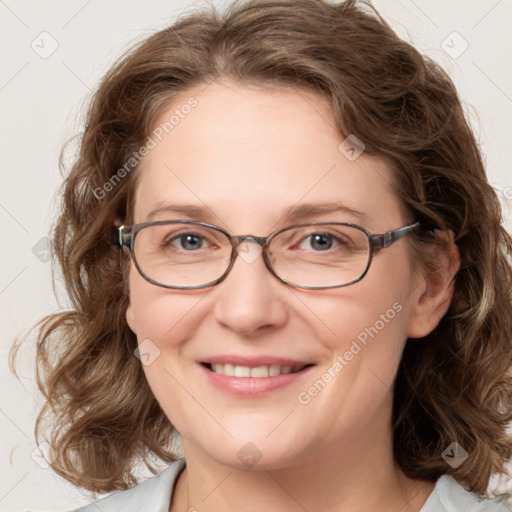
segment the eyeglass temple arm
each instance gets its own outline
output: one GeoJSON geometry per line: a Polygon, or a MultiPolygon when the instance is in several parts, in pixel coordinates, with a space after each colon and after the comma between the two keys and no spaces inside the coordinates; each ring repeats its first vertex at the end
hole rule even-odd
{"type": "Polygon", "coordinates": [[[131,228],[126,228],[123,224],[122,226],[116,226],[112,227],[111,234],[111,243],[120,248],[124,247],[122,246],[130,247],[131,237],[131,228]]]}
{"type": "Polygon", "coordinates": [[[417,222],[416,223],[393,230],[388,231],[382,234],[372,236],[372,241],[373,249],[376,250],[390,246],[416,229],[421,223],[417,222]]]}

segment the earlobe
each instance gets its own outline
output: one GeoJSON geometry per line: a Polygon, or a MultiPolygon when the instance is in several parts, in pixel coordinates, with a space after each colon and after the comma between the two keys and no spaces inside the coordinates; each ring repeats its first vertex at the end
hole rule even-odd
{"type": "Polygon", "coordinates": [[[432,264],[429,269],[426,268],[420,279],[420,283],[413,294],[413,299],[407,335],[410,338],[420,338],[426,336],[434,330],[449,309],[453,295],[455,283],[455,276],[460,267],[460,257],[458,249],[453,239],[453,232],[436,232],[436,234],[444,243],[435,248],[435,252],[432,256],[432,264]]]}
{"type": "Polygon", "coordinates": [[[127,307],[125,315],[126,319],[126,320],[130,328],[135,335],[136,333],[136,325],[134,313],[131,304],[127,307]]]}

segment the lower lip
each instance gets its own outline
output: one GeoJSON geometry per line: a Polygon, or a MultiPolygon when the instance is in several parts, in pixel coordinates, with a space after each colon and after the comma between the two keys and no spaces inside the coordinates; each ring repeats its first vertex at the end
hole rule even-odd
{"type": "Polygon", "coordinates": [[[314,365],[309,366],[298,372],[269,377],[254,378],[248,377],[232,377],[216,373],[210,370],[201,364],[199,365],[211,384],[220,390],[244,397],[255,397],[264,396],[275,390],[285,387],[300,380],[314,368],[314,365]]]}

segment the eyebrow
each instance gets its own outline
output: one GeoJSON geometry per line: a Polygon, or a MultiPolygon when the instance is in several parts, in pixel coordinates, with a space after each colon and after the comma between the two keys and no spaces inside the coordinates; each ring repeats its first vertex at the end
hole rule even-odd
{"type": "MultiPolygon", "coordinates": [[[[361,221],[368,221],[368,216],[363,212],[354,209],[340,202],[328,202],[326,203],[305,203],[288,207],[281,212],[280,222],[298,222],[313,216],[339,212],[357,219],[361,221]]],[[[172,204],[159,201],[147,216],[147,221],[152,221],[158,216],[164,214],[176,214],[187,217],[192,220],[207,220],[212,221],[219,218],[209,207],[190,204],[172,204]]]]}

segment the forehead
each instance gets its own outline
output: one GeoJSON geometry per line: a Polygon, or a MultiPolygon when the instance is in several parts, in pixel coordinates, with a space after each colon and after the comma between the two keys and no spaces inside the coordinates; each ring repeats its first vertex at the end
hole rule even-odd
{"type": "Polygon", "coordinates": [[[299,203],[341,202],[349,208],[360,210],[369,218],[376,213],[377,202],[390,217],[400,216],[400,205],[391,186],[392,174],[383,162],[363,155],[352,161],[339,147],[344,138],[339,131],[329,99],[317,93],[291,87],[270,88],[215,82],[207,86],[183,92],[169,103],[155,122],[153,133],[160,133],[160,138],[140,165],[135,198],[135,222],[144,222],[157,203],[188,203],[210,209],[226,227],[238,224],[240,229],[251,222],[254,228],[272,223],[281,211],[299,203]]]}

